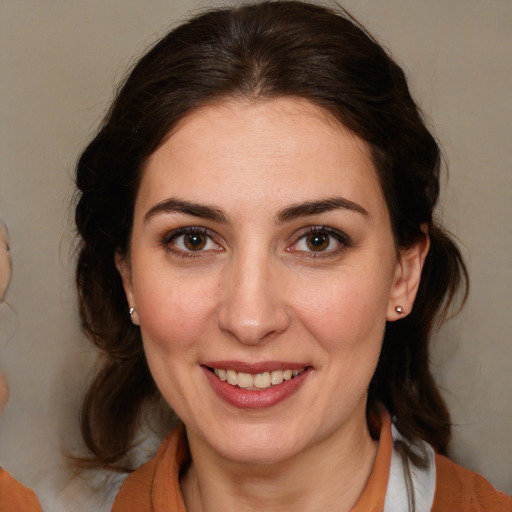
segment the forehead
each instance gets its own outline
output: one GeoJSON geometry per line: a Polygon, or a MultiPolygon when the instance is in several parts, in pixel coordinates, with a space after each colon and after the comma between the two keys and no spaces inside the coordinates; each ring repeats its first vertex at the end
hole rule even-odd
{"type": "Polygon", "coordinates": [[[159,148],[151,155],[144,169],[137,203],[159,202],[169,196],[183,196],[187,199],[202,201],[207,195],[227,204],[230,200],[243,201],[258,206],[272,207],[272,202],[295,202],[336,195],[342,195],[357,202],[367,203],[383,201],[374,166],[367,144],[338,122],[328,112],[306,100],[295,98],[280,98],[269,100],[230,100],[204,106],[187,115],[173,130],[159,148]]]}

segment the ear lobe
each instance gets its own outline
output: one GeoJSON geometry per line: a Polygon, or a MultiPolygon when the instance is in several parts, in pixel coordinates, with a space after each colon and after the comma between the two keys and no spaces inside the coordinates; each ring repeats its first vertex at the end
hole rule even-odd
{"type": "Polygon", "coordinates": [[[125,255],[116,250],[115,257],[115,266],[120,275],[122,282],[129,309],[130,310],[126,313],[130,315],[132,323],[139,326],[139,318],[136,309],[136,305],[134,297],[131,275],[131,270],[129,260],[126,255],[125,255]]]}
{"type": "Polygon", "coordinates": [[[423,266],[430,247],[430,240],[427,231],[426,225],[422,225],[422,230],[425,234],[418,239],[412,246],[405,249],[400,250],[400,258],[396,265],[395,277],[392,287],[388,306],[387,321],[395,321],[406,316],[412,309],[420,283],[423,266]]]}

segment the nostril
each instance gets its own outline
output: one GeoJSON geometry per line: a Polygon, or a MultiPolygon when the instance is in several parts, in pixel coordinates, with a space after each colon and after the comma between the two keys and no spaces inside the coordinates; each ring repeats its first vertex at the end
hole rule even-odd
{"type": "Polygon", "coordinates": [[[284,306],[279,304],[275,301],[269,300],[268,303],[252,304],[248,304],[242,300],[233,303],[223,304],[218,316],[218,325],[220,330],[232,336],[242,343],[251,345],[255,345],[271,339],[287,330],[291,322],[289,314],[285,311],[284,306]]]}

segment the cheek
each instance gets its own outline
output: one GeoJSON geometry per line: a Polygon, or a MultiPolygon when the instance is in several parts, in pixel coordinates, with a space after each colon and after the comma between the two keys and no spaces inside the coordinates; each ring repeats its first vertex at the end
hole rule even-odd
{"type": "Polygon", "coordinates": [[[194,344],[203,337],[211,322],[216,301],[215,284],[209,280],[180,280],[178,276],[168,277],[158,276],[160,278],[144,279],[140,284],[136,299],[141,329],[145,346],[149,348],[153,346],[163,351],[172,351],[187,347],[194,344]],[[151,287],[144,283],[152,282],[151,287]]]}
{"type": "Polygon", "coordinates": [[[349,276],[345,275],[337,279],[330,279],[323,282],[317,282],[317,287],[313,290],[307,284],[301,291],[297,291],[297,297],[302,297],[296,306],[300,316],[310,331],[315,332],[322,338],[343,350],[343,341],[355,343],[360,343],[368,339],[372,340],[377,334],[382,332],[385,323],[389,297],[389,286],[387,282],[370,279],[366,279],[361,276],[349,276]]]}
{"type": "Polygon", "coordinates": [[[335,404],[343,402],[357,402],[367,389],[376,367],[380,354],[386,321],[387,305],[389,298],[389,284],[387,280],[379,278],[374,269],[373,273],[365,272],[352,275],[344,274],[339,279],[324,282],[322,287],[316,287],[317,293],[309,293],[302,296],[307,298],[298,305],[297,310],[302,323],[323,354],[320,361],[321,368],[326,370],[322,388],[327,391],[326,395],[331,397],[326,403],[326,407],[339,407],[335,404]],[[323,288],[323,293],[318,292],[323,288]]]}

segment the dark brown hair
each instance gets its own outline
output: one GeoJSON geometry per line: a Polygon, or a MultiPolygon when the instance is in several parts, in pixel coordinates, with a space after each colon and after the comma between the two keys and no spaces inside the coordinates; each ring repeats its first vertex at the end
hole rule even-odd
{"type": "Polygon", "coordinates": [[[295,1],[257,3],[205,12],[171,31],[140,59],[122,85],[97,135],[83,152],[77,164],[76,181],[80,193],[76,211],[76,225],[81,239],[76,276],[83,329],[102,352],[102,365],[82,404],[81,427],[86,445],[99,465],[113,467],[123,461],[133,439],[141,406],[159,395],[145,360],[139,328],[131,324],[121,281],[114,264],[115,251],[128,251],[136,191],[145,162],[177,122],[193,110],[212,101],[235,97],[272,98],[286,96],[305,98],[329,112],[369,144],[391,217],[392,227],[397,246],[406,248],[423,235],[420,226],[428,224],[431,246],[422,275],[420,289],[413,310],[406,318],[387,325],[381,356],[369,389],[368,412],[374,411],[380,401],[390,411],[403,435],[409,440],[424,439],[444,454],[452,432],[448,411],[430,372],[428,344],[435,322],[444,317],[459,288],[467,292],[467,273],[460,253],[453,241],[436,223],[432,214],[439,195],[440,152],[409,92],[404,73],[381,46],[347,12],[295,1]]]}

